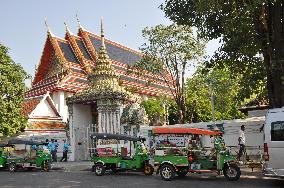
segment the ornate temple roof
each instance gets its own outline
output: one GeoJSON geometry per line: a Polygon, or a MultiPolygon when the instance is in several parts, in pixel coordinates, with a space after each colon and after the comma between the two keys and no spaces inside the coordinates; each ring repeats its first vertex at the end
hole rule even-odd
{"type": "Polygon", "coordinates": [[[71,97],[67,99],[67,103],[74,103],[91,102],[95,101],[99,99],[115,99],[126,100],[128,97],[128,93],[123,86],[120,86],[118,80],[119,76],[112,64],[112,62],[110,59],[105,45],[104,38],[103,22],[101,20],[101,44],[96,62],[96,68],[92,71],[89,72],[89,87],[82,91],[77,93],[71,97]]]}
{"type": "MultiPolygon", "coordinates": [[[[26,98],[42,95],[48,91],[52,92],[58,90],[74,93],[80,92],[89,86],[89,75],[96,67],[99,49],[101,45],[101,37],[94,33],[87,31],[80,26],[77,35],[72,34],[66,23],[66,33],[65,38],[61,38],[54,36],[48,29],[47,37],[39,65],[36,71],[31,90],[26,92],[26,98]]],[[[128,65],[132,65],[142,58],[143,54],[138,51],[129,48],[120,44],[104,38],[105,47],[111,60],[112,65],[115,69],[115,73],[119,76],[119,84],[120,84],[136,93],[152,96],[158,96],[162,95],[171,96],[172,94],[170,89],[163,79],[151,74],[145,73],[144,77],[138,76],[133,73],[127,73],[128,65]],[[154,78],[155,82],[148,83],[148,78],[154,78]]]]}

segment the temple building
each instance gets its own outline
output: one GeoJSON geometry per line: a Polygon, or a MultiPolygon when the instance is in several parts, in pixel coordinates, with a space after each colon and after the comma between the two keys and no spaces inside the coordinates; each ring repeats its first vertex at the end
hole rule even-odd
{"type": "Polygon", "coordinates": [[[26,92],[25,96],[26,100],[24,106],[25,113],[29,118],[29,126],[26,127],[26,132],[31,132],[35,134],[46,132],[67,132],[67,136],[70,140],[72,151],[71,160],[83,160],[88,159],[87,145],[88,139],[88,131],[89,125],[93,125],[92,132],[103,132],[118,133],[122,132],[120,121],[120,117],[125,104],[135,101],[135,94],[142,98],[165,96],[171,96],[171,92],[170,88],[160,77],[145,72],[144,79],[134,73],[128,73],[128,67],[136,62],[141,60],[143,54],[120,44],[104,38],[103,24],[101,22],[101,35],[90,32],[83,28],[78,20],[79,29],[77,35],[71,33],[66,24],[66,33],[64,38],[56,37],[48,28],[47,37],[39,64],[36,70],[31,89],[26,92]],[[154,82],[148,83],[148,78],[154,78],[154,82]],[[36,121],[35,115],[41,117],[36,121]]]}

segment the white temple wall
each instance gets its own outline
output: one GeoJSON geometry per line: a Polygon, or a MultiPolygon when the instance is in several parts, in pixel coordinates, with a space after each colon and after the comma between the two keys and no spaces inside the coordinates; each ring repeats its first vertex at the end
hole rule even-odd
{"type": "Polygon", "coordinates": [[[69,110],[70,114],[69,119],[70,139],[71,150],[72,154],[71,153],[70,160],[73,161],[78,161],[87,160],[89,159],[88,142],[87,128],[92,122],[91,106],[89,105],[78,104],[74,104],[69,108],[73,108],[69,110]]]}
{"type": "Polygon", "coordinates": [[[67,122],[68,116],[69,116],[68,113],[68,107],[66,103],[66,98],[72,96],[72,94],[67,92],[61,91],[57,91],[52,93],[52,99],[54,103],[56,108],[59,112],[62,117],[63,121],[66,122],[67,122]]]}

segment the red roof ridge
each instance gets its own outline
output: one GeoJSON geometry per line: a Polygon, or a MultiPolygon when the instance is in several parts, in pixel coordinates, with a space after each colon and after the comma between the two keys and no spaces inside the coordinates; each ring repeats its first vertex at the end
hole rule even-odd
{"type": "MultiPolygon", "coordinates": [[[[144,54],[137,50],[126,46],[119,43],[111,40],[105,37],[105,42],[112,44],[116,46],[135,53],[138,55],[143,56],[144,54]]],[[[100,39],[102,37],[99,35],[86,30],[83,30],[86,32],[90,34],[95,37],[100,39]]]]}
{"type": "Polygon", "coordinates": [[[55,36],[51,37],[57,40],[60,40],[61,42],[68,43],[69,45],[69,41],[63,38],[59,37],[53,37],[55,36]]]}

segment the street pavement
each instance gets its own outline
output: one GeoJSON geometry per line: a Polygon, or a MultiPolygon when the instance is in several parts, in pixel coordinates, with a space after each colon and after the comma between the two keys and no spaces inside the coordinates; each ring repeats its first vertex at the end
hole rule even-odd
{"type": "Polygon", "coordinates": [[[262,177],[260,169],[256,169],[252,172],[250,168],[241,167],[242,175],[240,180],[233,182],[229,182],[222,176],[217,176],[214,174],[190,174],[183,178],[177,178],[169,182],[163,181],[159,175],[147,176],[137,172],[123,172],[115,174],[111,173],[107,173],[103,176],[97,176],[90,171],[92,164],[91,162],[60,162],[56,163],[53,163],[51,172],[43,172],[39,170],[35,170],[30,172],[26,171],[11,173],[4,170],[0,171],[0,188],[28,188],[32,187],[45,188],[68,188],[72,187],[89,188],[168,188],[192,188],[218,188],[226,187],[233,188],[238,187],[249,188],[253,187],[262,188],[266,187],[277,188],[284,188],[284,180],[262,177]]]}

